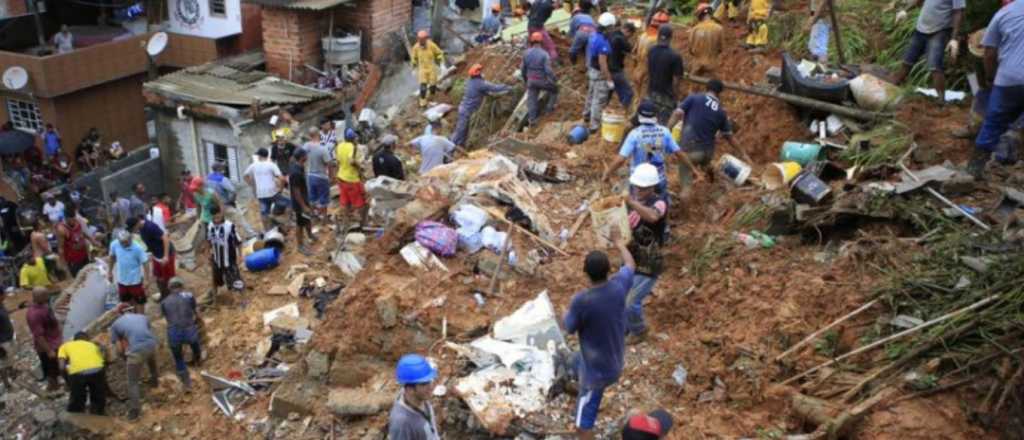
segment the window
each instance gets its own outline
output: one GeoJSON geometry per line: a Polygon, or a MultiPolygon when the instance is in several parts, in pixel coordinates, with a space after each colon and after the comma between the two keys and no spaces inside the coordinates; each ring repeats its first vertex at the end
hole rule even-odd
{"type": "Polygon", "coordinates": [[[33,102],[22,101],[14,99],[7,99],[7,108],[10,120],[15,128],[35,133],[42,129],[44,125],[42,119],[38,106],[33,102]]]}
{"type": "Polygon", "coordinates": [[[210,15],[213,16],[226,17],[226,0],[209,0],[210,15]]]}
{"type": "Polygon", "coordinates": [[[225,175],[233,181],[240,181],[241,177],[238,160],[238,151],[237,147],[230,146],[204,141],[206,152],[206,167],[207,173],[211,171],[213,164],[219,162],[225,164],[225,175]]]}

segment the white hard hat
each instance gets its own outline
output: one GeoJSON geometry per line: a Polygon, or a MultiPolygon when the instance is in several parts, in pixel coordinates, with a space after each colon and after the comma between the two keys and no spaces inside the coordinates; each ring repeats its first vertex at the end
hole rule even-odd
{"type": "Polygon", "coordinates": [[[614,26],[617,20],[614,14],[609,12],[605,12],[600,15],[598,19],[598,24],[605,27],[614,26]]]}
{"type": "Polygon", "coordinates": [[[657,169],[653,164],[645,163],[635,167],[630,176],[629,181],[631,185],[643,188],[652,187],[658,185],[660,181],[660,177],[657,169]]]}

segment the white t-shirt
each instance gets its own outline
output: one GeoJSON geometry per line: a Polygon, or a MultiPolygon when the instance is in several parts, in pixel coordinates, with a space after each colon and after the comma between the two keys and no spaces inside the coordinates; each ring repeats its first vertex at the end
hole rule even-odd
{"type": "Polygon", "coordinates": [[[147,219],[159,226],[162,231],[166,232],[166,227],[164,219],[164,214],[162,209],[157,206],[153,206],[150,211],[149,215],[147,215],[147,219]]]}
{"type": "Polygon", "coordinates": [[[276,179],[282,176],[280,169],[274,162],[268,160],[266,161],[258,161],[251,164],[246,170],[244,174],[252,176],[256,189],[256,198],[263,199],[273,197],[279,192],[276,179]]]}
{"type": "Polygon", "coordinates": [[[47,216],[51,224],[55,224],[63,220],[65,207],[63,203],[57,200],[54,205],[44,204],[43,209],[44,214],[47,216]]]}

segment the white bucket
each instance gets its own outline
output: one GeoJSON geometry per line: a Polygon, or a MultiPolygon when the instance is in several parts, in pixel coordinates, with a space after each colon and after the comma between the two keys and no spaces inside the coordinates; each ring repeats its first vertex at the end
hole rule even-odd
{"type": "Polygon", "coordinates": [[[718,164],[718,168],[722,173],[733,181],[736,185],[740,186],[744,184],[749,177],[752,170],[750,166],[736,157],[725,153],[720,159],[718,164]]]}

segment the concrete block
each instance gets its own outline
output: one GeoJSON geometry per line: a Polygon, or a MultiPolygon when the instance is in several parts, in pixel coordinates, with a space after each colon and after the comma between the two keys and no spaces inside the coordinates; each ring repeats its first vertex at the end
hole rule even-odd
{"type": "Polygon", "coordinates": [[[343,416],[361,416],[378,414],[385,411],[390,408],[395,399],[395,395],[391,393],[381,392],[373,392],[356,388],[339,388],[331,391],[328,397],[327,405],[329,410],[336,415],[343,416]]]}
{"type": "Polygon", "coordinates": [[[317,350],[311,350],[307,355],[305,359],[307,368],[307,378],[320,382],[324,382],[328,379],[328,374],[331,364],[331,359],[329,355],[317,350]]]}
{"type": "Polygon", "coordinates": [[[397,324],[398,310],[398,305],[397,300],[393,294],[389,294],[376,298],[375,303],[380,321],[384,328],[389,328],[393,327],[397,324]]]}
{"type": "Polygon", "coordinates": [[[269,411],[272,416],[281,419],[287,419],[292,412],[304,416],[312,414],[314,408],[323,397],[323,386],[317,383],[301,380],[287,381],[281,384],[271,396],[269,411]]]}

